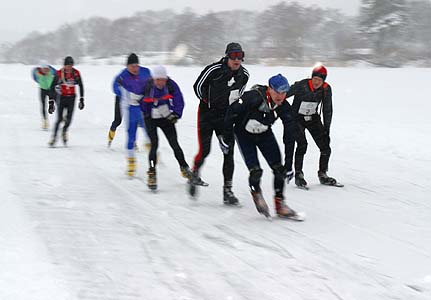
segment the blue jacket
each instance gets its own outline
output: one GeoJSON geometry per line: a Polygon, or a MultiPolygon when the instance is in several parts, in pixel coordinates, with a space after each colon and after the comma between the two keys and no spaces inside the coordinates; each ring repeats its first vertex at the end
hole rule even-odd
{"type": "Polygon", "coordinates": [[[167,83],[163,89],[159,89],[153,84],[153,80],[149,79],[146,83],[144,89],[144,97],[142,102],[141,100],[141,108],[144,114],[144,116],[148,117],[152,115],[152,109],[160,109],[163,105],[167,105],[170,112],[174,112],[180,119],[183,113],[184,105],[184,101],[183,96],[179,87],[175,81],[169,78],[168,79],[167,83]]]}
{"type": "Polygon", "coordinates": [[[150,69],[140,66],[138,75],[133,75],[125,68],[120,74],[115,77],[113,84],[113,91],[117,97],[122,97],[121,87],[124,87],[128,91],[137,94],[142,94],[143,90],[143,85],[146,80],[150,77],[150,69]]]}

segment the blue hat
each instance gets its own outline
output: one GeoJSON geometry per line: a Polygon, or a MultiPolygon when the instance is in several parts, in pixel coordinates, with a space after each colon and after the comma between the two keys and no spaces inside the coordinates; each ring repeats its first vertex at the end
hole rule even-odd
{"type": "Polygon", "coordinates": [[[290,86],[287,79],[282,75],[280,74],[273,76],[269,79],[269,86],[277,92],[280,93],[288,92],[290,88],[290,86]]]}

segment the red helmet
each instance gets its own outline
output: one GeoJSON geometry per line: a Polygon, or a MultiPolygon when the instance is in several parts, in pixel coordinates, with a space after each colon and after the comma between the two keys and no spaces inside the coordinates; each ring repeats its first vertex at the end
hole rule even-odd
{"type": "Polygon", "coordinates": [[[312,77],[317,76],[323,79],[324,82],[327,76],[327,69],[322,65],[317,65],[317,66],[313,68],[312,73],[312,77]]]}

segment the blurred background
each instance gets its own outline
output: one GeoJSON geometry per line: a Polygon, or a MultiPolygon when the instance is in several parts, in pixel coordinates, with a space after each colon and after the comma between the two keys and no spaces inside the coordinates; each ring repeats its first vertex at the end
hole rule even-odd
{"type": "MultiPolygon", "coordinates": [[[[414,66],[419,67],[431,67],[431,0],[408,1],[404,0],[373,0],[351,1],[344,5],[329,1],[320,4],[315,1],[282,2],[260,1],[252,2],[239,0],[235,2],[219,1],[221,6],[210,3],[187,7],[176,4],[175,8],[164,9],[144,2],[134,5],[135,1],[92,1],[90,5],[79,1],[66,4],[50,1],[41,6],[39,11],[29,19],[27,15],[12,16],[14,21],[6,23],[18,30],[25,24],[32,24],[24,35],[24,29],[14,36],[12,28],[6,33],[3,28],[0,50],[0,63],[38,64],[42,59],[54,64],[61,64],[65,55],[72,55],[78,63],[103,64],[123,64],[125,55],[133,51],[141,55],[143,64],[161,63],[183,65],[204,65],[223,56],[226,44],[232,40],[241,43],[245,51],[247,64],[309,66],[318,61],[337,66],[347,66],[362,63],[386,67],[414,66]],[[108,13],[103,8],[112,4],[113,10],[108,13]],[[56,27],[45,26],[47,21],[56,27]],[[121,15],[130,12],[128,16],[121,15]]],[[[6,3],[2,14],[7,14],[13,3],[6,3]]],[[[183,1],[187,4],[193,5],[192,1],[183,1]]]]}

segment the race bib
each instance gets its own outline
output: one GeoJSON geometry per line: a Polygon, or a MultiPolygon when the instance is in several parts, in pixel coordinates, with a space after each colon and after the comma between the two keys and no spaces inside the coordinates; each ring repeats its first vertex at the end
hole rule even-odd
{"type": "Polygon", "coordinates": [[[230,105],[234,102],[240,98],[239,90],[233,90],[230,92],[229,99],[229,105],[230,105]]]}
{"type": "Polygon", "coordinates": [[[302,102],[299,109],[299,114],[304,115],[312,115],[316,113],[317,112],[317,108],[318,104],[317,102],[302,102]]]}
{"type": "Polygon", "coordinates": [[[247,123],[245,127],[246,131],[253,134],[259,134],[267,131],[269,127],[268,125],[265,125],[254,119],[250,119],[247,123]]]}
{"type": "Polygon", "coordinates": [[[171,112],[169,109],[169,108],[168,104],[164,104],[156,107],[153,107],[151,111],[151,116],[153,119],[157,119],[166,118],[171,112]]]}

